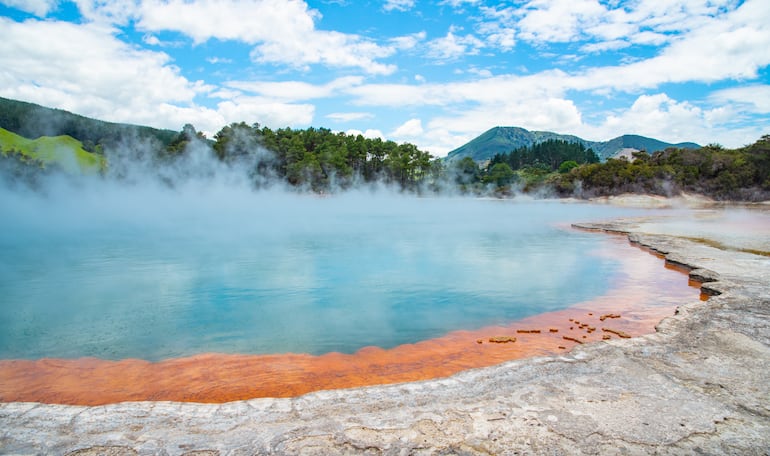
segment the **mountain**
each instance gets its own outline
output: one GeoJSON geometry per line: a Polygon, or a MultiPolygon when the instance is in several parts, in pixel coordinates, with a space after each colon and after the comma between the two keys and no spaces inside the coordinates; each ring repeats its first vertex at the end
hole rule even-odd
{"type": "Polygon", "coordinates": [[[544,131],[531,131],[518,127],[494,127],[466,144],[450,152],[445,159],[452,161],[468,156],[477,161],[483,161],[488,160],[498,153],[508,153],[518,148],[527,147],[549,140],[559,140],[582,143],[586,148],[592,148],[602,160],[612,157],[617,153],[625,149],[645,150],[651,153],[671,147],[684,148],[701,148],[698,144],[687,142],[688,143],[671,144],[656,139],[635,135],[624,135],[604,142],[590,141],[571,135],[565,135],[544,131]]]}
{"type": "Polygon", "coordinates": [[[0,97],[0,127],[23,137],[33,139],[44,137],[69,136],[81,142],[85,150],[95,153],[97,145],[108,146],[119,144],[126,139],[154,141],[165,146],[177,137],[179,132],[148,127],[102,121],[71,113],[67,111],[45,107],[35,104],[0,97]]]}

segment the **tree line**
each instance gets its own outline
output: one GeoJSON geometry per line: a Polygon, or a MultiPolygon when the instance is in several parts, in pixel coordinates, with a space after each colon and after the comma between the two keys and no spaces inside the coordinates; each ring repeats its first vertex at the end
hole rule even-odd
{"type": "Polygon", "coordinates": [[[548,183],[559,195],[602,196],[624,193],[646,193],[667,196],[687,192],[701,194],[720,200],[760,201],[770,199],[770,135],[765,135],[753,144],[737,149],[727,149],[715,143],[698,149],[684,149],[670,148],[650,155],[645,152],[635,152],[631,159],[609,159],[604,163],[589,164],[575,168],[568,173],[554,176],[548,183]]]}
{"type": "Polygon", "coordinates": [[[464,190],[478,193],[488,190],[490,185],[494,187],[496,192],[503,195],[511,193],[511,185],[524,192],[532,191],[543,183],[547,177],[555,172],[565,173],[583,164],[597,163],[601,160],[594,151],[580,143],[553,139],[526,147],[521,147],[510,152],[497,154],[481,167],[468,156],[453,164],[452,172],[458,185],[464,190]]]}
{"type": "MultiPolygon", "coordinates": [[[[250,176],[257,180],[261,178],[282,180],[292,186],[323,192],[332,189],[347,189],[359,183],[381,182],[397,186],[405,190],[418,190],[437,183],[441,179],[442,165],[439,159],[409,143],[398,144],[393,141],[335,132],[325,128],[292,129],[287,127],[274,130],[256,123],[252,125],[241,122],[227,125],[214,135],[213,140],[208,142],[219,160],[227,164],[246,167],[250,176]]],[[[173,158],[185,153],[191,141],[206,141],[205,137],[190,125],[186,125],[177,137],[169,143],[164,152],[166,158],[173,158]]]]}

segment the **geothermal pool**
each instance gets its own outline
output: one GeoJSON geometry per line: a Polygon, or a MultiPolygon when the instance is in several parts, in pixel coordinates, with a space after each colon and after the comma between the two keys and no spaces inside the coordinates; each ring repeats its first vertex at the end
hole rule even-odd
{"type": "Polygon", "coordinates": [[[558,309],[604,294],[618,272],[617,260],[592,254],[603,240],[594,234],[571,231],[559,225],[574,220],[592,220],[619,214],[616,210],[585,205],[351,195],[323,198],[309,196],[256,194],[241,207],[192,206],[157,208],[154,214],[141,213],[132,221],[130,208],[123,217],[91,210],[81,220],[48,220],[44,213],[4,221],[0,242],[0,358],[74,358],[87,356],[108,359],[136,358],[154,361],[211,352],[244,354],[354,352],[365,346],[391,347],[437,337],[454,330],[480,328],[558,309]]]}
{"type": "MultiPolygon", "coordinates": [[[[574,330],[571,316],[599,326],[599,314],[623,308],[625,318],[614,323],[633,334],[647,331],[685,297],[698,297],[683,275],[664,271],[662,261],[611,236],[569,229],[569,221],[595,221],[650,212],[573,203],[406,197],[376,191],[321,197],[280,192],[232,193],[226,188],[149,192],[119,188],[78,194],[78,198],[19,196],[2,199],[6,216],[0,223],[0,361],[0,400],[36,400],[71,403],[158,399],[214,401],[270,395],[291,395],[315,389],[407,380],[443,375],[520,356],[571,348],[562,335],[574,330]],[[489,348],[486,336],[514,333],[513,323],[543,328],[542,339],[520,335],[516,347],[489,348]],[[88,394],[104,389],[100,400],[70,398],[60,391],[76,384],[88,394]],[[219,395],[238,377],[248,384],[229,395],[219,395]],[[167,395],[145,389],[154,385],[166,392],[182,389],[191,395],[167,395]],[[349,379],[339,384],[323,380],[331,365],[331,376],[349,379]],[[273,389],[255,393],[254,386],[272,384],[273,389]],[[122,397],[108,392],[135,391],[122,397]],[[126,384],[110,385],[118,377],[126,384]]],[[[601,340],[601,335],[572,332],[581,341],[601,340]]]]}

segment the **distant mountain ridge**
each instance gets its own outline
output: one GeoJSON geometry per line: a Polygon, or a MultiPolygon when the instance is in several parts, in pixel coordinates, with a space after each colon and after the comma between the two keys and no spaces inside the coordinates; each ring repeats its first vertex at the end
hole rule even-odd
{"type": "Polygon", "coordinates": [[[527,147],[549,140],[560,140],[581,143],[587,148],[591,148],[603,161],[626,149],[645,150],[650,153],[663,150],[669,147],[696,149],[702,147],[696,143],[688,142],[673,144],[664,142],[659,140],[638,135],[625,135],[614,138],[608,141],[589,141],[573,135],[566,135],[545,131],[531,131],[518,127],[497,127],[490,129],[468,143],[453,150],[447,156],[447,161],[454,161],[468,156],[478,162],[491,159],[495,155],[501,153],[508,153],[518,148],[527,147]]]}

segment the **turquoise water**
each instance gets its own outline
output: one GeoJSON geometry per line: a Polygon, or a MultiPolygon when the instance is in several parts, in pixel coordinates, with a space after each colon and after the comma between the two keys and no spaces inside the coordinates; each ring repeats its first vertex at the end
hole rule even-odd
{"type": "Polygon", "coordinates": [[[558,227],[560,223],[616,217],[629,211],[579,204],[471,200],[456,198],[425,199],[365,193],[322,198],[278,193],[231,194],[226,191],[145,193],[114,190],[71,199],[7,196],[1,199],[5,216],[0,223],[0,358],[79,357],[161,359],[204,353],[298,353],[353,352],[367,345],[390,347],[440,336],[452,330],[477,328],[561,308],[603,294],[619,270],[613,261],[591,254],[605,237],[558,227]]]}

